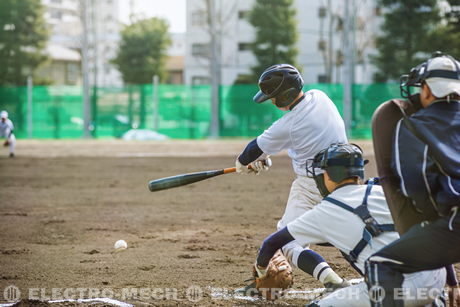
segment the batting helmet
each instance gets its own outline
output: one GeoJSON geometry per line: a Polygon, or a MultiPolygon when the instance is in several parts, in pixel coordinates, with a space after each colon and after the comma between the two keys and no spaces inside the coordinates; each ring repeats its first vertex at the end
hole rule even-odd
{"type": "Polygon", "coordinates": [[[307,163],[307,175],[314,178],[319,190],[323,196],[327,196],[329,192],[326,187],[324,181],[324,172],[326,170],[331,180],[338,183],[346,179],[356,177],[364,179],[364,165],[368,163],[368,160],[364,160],[362,156],[362,151],[356,144],[333,144],[316,154],[311,163],[307,163]]]}
{"type": "Polygon", "coordinates": [[[405,98],[410,98],[411,94],[410,89],[412,87],[421,87],[423,81],[427,83],[435,97],[441,98],[453,93],[460,95],[460,66],[459,62],[449,55],[448,55],[438,51],[433,54],[431,58],[419,65],[411,69],[410,73],[407,75],[402,75],[400,79],[400,86],[401,96],[405,98]]]}
{"type": "Polygon", "coordinates": [[[270,67],[265,70],[260,77],[258,83],[260,90],[254,97],[253,99],[256,103],[260,103],[274,97],[276,106],[281,107],[285,107],[292,103],[301,91],[304,83],[299,71],[293,66],[288,64],[278,64],[270,67]]]}

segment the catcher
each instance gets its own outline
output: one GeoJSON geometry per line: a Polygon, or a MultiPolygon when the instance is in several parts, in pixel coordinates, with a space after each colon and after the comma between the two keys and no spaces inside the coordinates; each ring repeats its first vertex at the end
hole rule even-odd
{"type": "Polygon", "coordinates": [[[6,147],[8,146],[9,148],[9,157],[12,158],[15,156],[14,151],[16,140],[14,134],[13,135],[14,126],[12,122],[8,117],[8,112],[6,111],[1,111],[0,114],[1,119],[0,124],[0,137],[6,138],[6,139],[3,145],[6,147]]]}
{"type": "MultiPolygon", "coordinates": [[[[394,229],[393,221],[381,187],[372,179],[366,184],[360,183],[364,176],[364,166],[366,162],[363,158],[361,149],[351,144],[334,144],[320,152],[315,156],[307,173],[314,179],[321,193],[325,198],[316,206],[265,239],[257,257],[255,267],[257,288],[265,288],[262,294],[270,300],[282,296],[282,291],[292,283],[292,275],[286,266],[287,262],[280,260],[280,255],[272,258],[276,251],[289,242],[295,240],[302,245],[328,243],[338,248],[359,274],[363,275],[365,271],[364,265],[367,258],[381,248],[398,239],[399,235],[394,229]]],[[[408,274],[402,288],[412,294],[404,300],[404,306],[418,306],[432,303],[443,290],[446,276],[445,268],[408,274]],[[426,288],[431,295],[426,297],[417,295],[417,288],[426,288]]],[[[310,306],[369,306],[369,297],[365,281],[355,285],[339,289],[320,300],[310,304],[310,306]]]]}

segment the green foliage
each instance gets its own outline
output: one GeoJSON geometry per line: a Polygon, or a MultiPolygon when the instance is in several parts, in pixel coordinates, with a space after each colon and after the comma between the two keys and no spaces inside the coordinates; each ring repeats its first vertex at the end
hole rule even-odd
{"type": "Polygon", "coordinates": [[[424,61],[435,50],[430,39],[433,28],[439,23],[441,19],[437,5],[438,0],[378,0],[379,4],[384,7],[384,22],[382,26],[382,36],[378,37],[376,41],[376,46],[379,54],[371,59],[379,70],[374,77],[375,81],[380,82],[398,79],[400,75],[407,73],[410,69],[424,61]]]}
{"type": "Polygon", "coordinates": [[[460,59],[460,0],[447,0],[451,7],[456,6],[456,10],[451,10],[443,16],[443,22],[438,25],[431,34],[431,43],[435,49],[442,51],[449,54],[458,60],[460,59]]]}
{"type": "Polygon", "coordinates": [[[22,85],[26,84],[26,77],[39,67],[48,57],[43,53],[48,36],[46,25],[43,16],[43,8],[40,0],[0,0],[0,85],[22,85]]]}
{"type": "Polygon", "coordinates": [[[113,62],[122,74],[124,82],[128,84],[142,84],[151,83],[153,75],[158,75],[164,81],[165,74],[166,50],[171,43],[171,39],[168,33],[169,26],[166,20],[154,17],[155,18],[144,19],[127,26],[121,31],[121,40],[117,56],[113,62]]]}
{"type": "Polygon", "coordinates": [[[251,68],[252,72],[252,82],[256,83],[260,75],[267,67],[280,63],[288,63],[296,66],[296,58],[298,51],[295,46],[298,38],[296,18],[295,20],[296,11],[293,7],[293,0],[257,0],[249,15],[249,20],[256,30],[256,37],[255,41],[252,45],[252,51],[257,59],[257,64],[251,68]]]}

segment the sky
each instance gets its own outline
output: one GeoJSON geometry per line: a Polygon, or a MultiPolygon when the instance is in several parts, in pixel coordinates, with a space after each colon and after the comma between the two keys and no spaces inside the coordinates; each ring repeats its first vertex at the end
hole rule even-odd
{"type": "MultiPolygon", "coordinates": [[[[178,33],[185,32],[186,28],[186,15],[185,4],[186,0],[132,0],[134,3],[134,14],[146,17],[161,17],[167,19],[170,25],[170,32],[178,33]]],[[[129,23],[130,7],[130,0],[123,0],[119,0],[120,8],[120,18],[122,22],[127,24],[129,23]]]]}

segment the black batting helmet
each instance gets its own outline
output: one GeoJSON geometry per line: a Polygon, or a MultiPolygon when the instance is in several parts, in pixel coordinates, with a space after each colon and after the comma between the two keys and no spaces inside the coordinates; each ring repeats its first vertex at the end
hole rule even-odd
{"type": "Polygon", "coordinates": [[[276,106],[281,107],[285,107],[294,101],[302,89],[304,82],[298,70],[294,66],[287,64],[278,64],[270,67],[265,70],[260,77],[258,83],[260,90],[253,98],[254,102],[260,103],[269,99],[274,98],[276,99],[276,106]]]}

